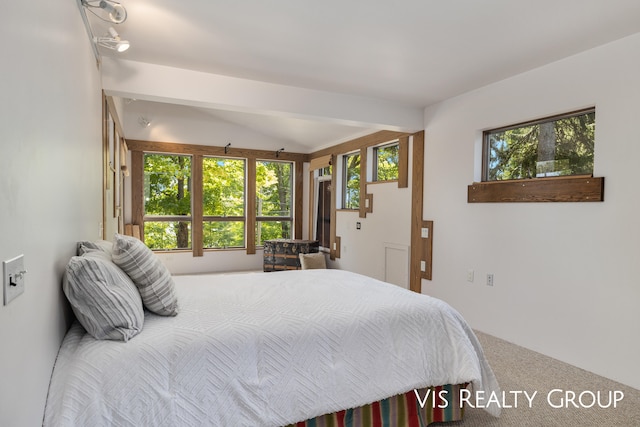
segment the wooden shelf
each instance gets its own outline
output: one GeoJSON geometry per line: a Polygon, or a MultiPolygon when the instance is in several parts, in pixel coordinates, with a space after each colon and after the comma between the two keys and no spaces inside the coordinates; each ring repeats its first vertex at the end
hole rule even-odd
{"type": "Polygon", "coordinates": [[[566,177],[539,178],[520,180],[481,182],[476,182],[468,186],[468,203],[494,203],[517,202],[599,202],[604,201],[604,177],[578,176],[566,177]]]}

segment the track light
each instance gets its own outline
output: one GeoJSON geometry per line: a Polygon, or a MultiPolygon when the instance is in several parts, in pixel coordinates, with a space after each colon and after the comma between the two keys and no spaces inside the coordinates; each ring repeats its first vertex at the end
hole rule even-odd
{"type": "Polygon", "coordinates": [[[121,4],[113,0],[102,0],[98,1],[82,0],[82,5],[88,9],[89,11],[102,20],[116,24],[122,24],[127,18],[127,11],[121,4]],[[101,9],[102,11],[98,13],[91,9],[101,9]]]}
{"type": "Polygon", "coordinates": [[[94,37],[94,42],[99,46],[120,52],[123,52],[130,48],[130,43],[125,40],[121,40],[120,36],[113,27],[109,27],[108,31],[110,36],[98,37],[94,37]]]}
{"type": "Polygon", "coordinates": [[[151,123],[150,119],[147,118],[143,116],[139,116],[138,121],[139,124],[143,127],[149,127],[151,123]]]}
{"type": "Polygon", "coordinates": [[[281,148],[277,150],[275,154],[276,158],[279,158],[281,151],[282,153],[285,149],[283,148],[281,148]]]}

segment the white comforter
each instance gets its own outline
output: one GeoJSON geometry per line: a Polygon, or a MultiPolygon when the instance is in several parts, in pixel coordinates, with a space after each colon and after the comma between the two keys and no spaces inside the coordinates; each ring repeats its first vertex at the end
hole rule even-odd
{"type": "Polygon", "coordinates": [[[500,392],[475,336],[460,315],[444,302],[359,275],[339,270],[306,270],[270,273],[181,276],[175,278],[181,310],[177,317],[161,317],[147,312],[143,331],[127,343],[95,340],[75,323],[63,342],[53,373],[43,425],[52,427],[71,426],[279,426],[347,408],[359,406],[420,387],[471,382],[476,390],[500,392]]]}

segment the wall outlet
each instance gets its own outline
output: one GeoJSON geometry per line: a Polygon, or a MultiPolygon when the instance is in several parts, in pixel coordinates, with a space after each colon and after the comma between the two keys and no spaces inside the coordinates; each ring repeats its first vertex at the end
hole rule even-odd
{"type": "Polygon", "coordinates": [[[486,282],[487,286],[493,286],[494,284],[494,274],[492,273],[488,273],[487,275],[486,282]]]}
{"type": "Polygon", "coordinates": [[[9,304],[14,299],[24,292],[25,281],[24,276],[27,272],[24,268],[24,255],[20,255],[12,259],[3,262],[3,285],[4,305],[9,304]]]}

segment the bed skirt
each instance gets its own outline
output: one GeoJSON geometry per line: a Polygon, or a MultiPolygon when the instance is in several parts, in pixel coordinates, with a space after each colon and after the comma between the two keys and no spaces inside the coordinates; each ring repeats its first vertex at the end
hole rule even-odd
{"type": "Polygon", "coordinates": [[[363,406],[317,417],[290,425],[285,427],[423,427],[436,422],[449,422],[462,420],[464,413],[464,407],[460,403],[460,390],[466,388],[469,384],[461,384],[457,385],[447,385],[418,389],[419,401],[414,390],[363,406]],[[439,396],[446,396],[443,401],[439,396]]]}

